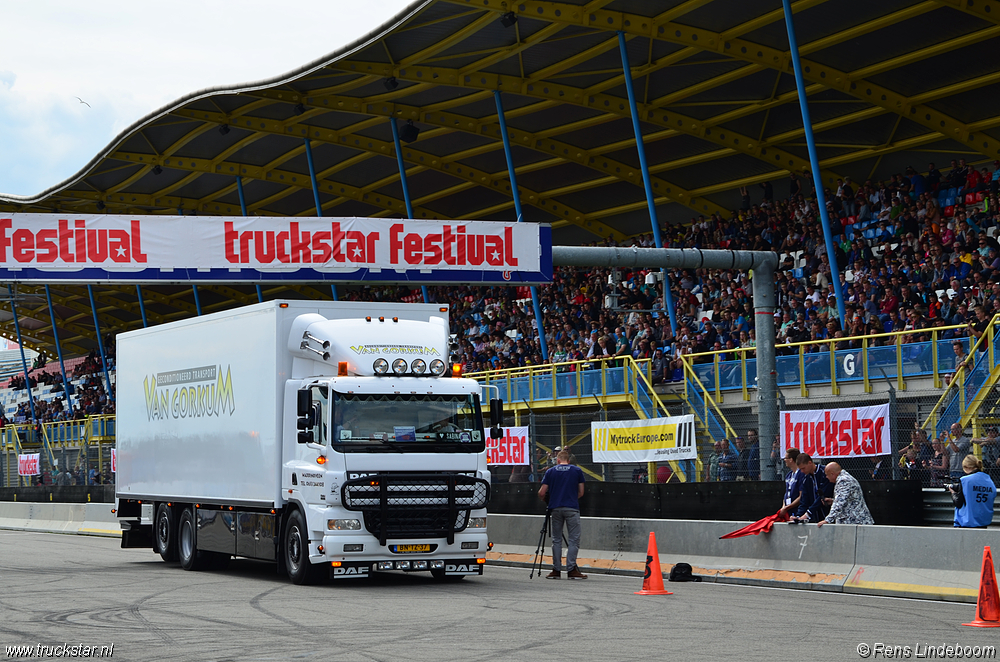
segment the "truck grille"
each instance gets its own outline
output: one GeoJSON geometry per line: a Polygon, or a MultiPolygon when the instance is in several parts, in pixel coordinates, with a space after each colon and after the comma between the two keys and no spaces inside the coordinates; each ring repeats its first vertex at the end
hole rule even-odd
{"type": "Polygon", "coordinates": [[[406,537],[419,538],[446,537],[451,545],[454,541],[454,534],[467,528],[470,510],[486,507],[489,496],[489,485],[485,480],[468,476],[452,474],[377,474],[345,482],[342,488],[342,502],[347,510],[363,512],[366,529],[385,545],[388,538],[406,537]]]}

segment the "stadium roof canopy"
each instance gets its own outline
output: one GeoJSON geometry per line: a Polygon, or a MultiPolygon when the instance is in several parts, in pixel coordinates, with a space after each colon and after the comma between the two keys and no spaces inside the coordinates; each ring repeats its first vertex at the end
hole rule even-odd
{"type": "MultiPolygon", "coordinates": [[[[242,177],[250,215],[315,216],[304,140],[311,140],[324,216],[401,217],[405,211],[389,121],[412,122],[420,135],[402,148],[416,218],[515,220],[493,92],[502,92],[526,221],[552,223],[555,244],[573,244],[649,231],[649,221],[626,95],[617,32],[625,34],[661,222],[678,222],[739,206],[738,186],[782,179],[809,166],[779,0],[598,0],[575,2],[496,0],[427,0],[415,3],[385,25],[339,51],[274,79],[198,91],[146,116],[123,132],[78,173],[36,196],[0,195],[0,211],[157,214],[239,215],[236,176],[242,177]]],[[[1000,58],[1000,2],[989,0],[799,0],[792,3],[825,184],[847,175],[858,181],[957,157],[980,163],[1000,158],[1000,58]]],[[[168,288],[148,289],[163,300],[162,320],[193,313],[190,289],[184,306],[168,288]]],[[[241,290],[207,287],[210,308],[232,304],[241,290]]],[[[137,318],[119,305],[127,326],[137,318]]]]}

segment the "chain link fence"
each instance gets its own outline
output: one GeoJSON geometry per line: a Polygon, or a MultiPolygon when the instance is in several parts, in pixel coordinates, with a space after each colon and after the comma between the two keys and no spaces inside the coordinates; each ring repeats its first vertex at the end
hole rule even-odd
{"type": "MultiPolygon", "coordinates": [[[[565,413],[521,414],[518,425],[528,425],[532,464],[528,474],[512,472],[512,466],[491,466],[494,483],[510,482],[513,474],[513,482],[537,481],[548,467],[554,464],[555,448],[569,446],[573,463],[585,470],[588,479],[609,482],[648,482],[648,467],[645,463],[615,464],[594,463],[590,431],[591,421],[639,420],[631,408],[594,409],[571,411],[565,413]]],[[[891,457],[842,458],[837,460],[851,475],[862,480],[872,479],[878,466],[882,478],[929,480],[929,474],[920,466],[907,466],[905,451],[941,396],[938,390],[896,392],[883,382],[876,385],[876,393],[859,396],[846,396],[833,399],[820,397],[790,404],[779,399],[779,411],[815,410],[869,406],[890,403],[891,457]],[[878,462],[886,462],[888,466],[880,467],[878,462]]],[[[737,480],[781,480],[787,471],[783,461],[782,446],[777,439],[765,440],[759,441],[759,471],[749,470],[737,476],[737,480]]],[[[747,442],[755,437],[759,428],[757,410],[753,403],[735,401],[739,396],[733,395],[730,402],[723,403],[722,410],[735,434],[747,442]]],[[[697,477],[698,482],[711,480],[710,470],[715,441],[697,424],[698,457],[702,465],[697,477]]],[[[673,416],[689,413],[686,406],[671,407],[673,416]]],[[[660,479],[670,474],[660,470],[660,479]]],[[[816,455],[817,463],[827,459],[816,455]]],[[[674,475],[669,482],[675,482],[679,479],[674,475]]],[[[730,439],[735,450],[736,439],[730,439]]]]}

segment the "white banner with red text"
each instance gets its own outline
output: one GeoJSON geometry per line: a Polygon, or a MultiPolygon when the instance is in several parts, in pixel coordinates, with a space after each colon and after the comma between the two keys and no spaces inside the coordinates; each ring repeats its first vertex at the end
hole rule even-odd
{"type": "Polygon", "coordinates": [[[891,423],[888,403],[872,406],[825,410],[800,410],[780,412],[780,432],[783,454],[793,447],[816,458],[830,459],[884,455],[891,454],[891,423]]]}
{"type": "Polygon", "coordinates": [[[489,282],[538,283],[551,281],[551,227],[543,224],[484,221],[438,221],[360,218],[224,217],[32,214],[0,215],[0,274],[4,280],[35,281],[193,281],[282,280],[288,281],[363,280],[430,282],[489,282]]]}
{"type": "Polygon", "coordinates": [[[487,442],[486,446],[488,463],[492,465],[530,465],[529,434],[527,425],[518,427],[503,427],[503,436],[499,439],[493,439],[487,435],[487,442]]]}
{"type": "Polygon", "coordinates": [[[111,472],[116,474],[117,470],[117,456],[116,449],[112,447],[111,452],[111,472]]]}
{"type": "Polygon", "coordinates": [[[18,454],[18,476],[29,476],[40,475],[40,453],[32,454],[18,454]]]}
{"type": "Polygon", "coordinates": [[[597,463],[615,463],[660,462],[693,459],[697,457],[695,442],[694,415],[643,420],[598,422],[592,422],[591,428],[593,451],[593,461],[597,463]]]}

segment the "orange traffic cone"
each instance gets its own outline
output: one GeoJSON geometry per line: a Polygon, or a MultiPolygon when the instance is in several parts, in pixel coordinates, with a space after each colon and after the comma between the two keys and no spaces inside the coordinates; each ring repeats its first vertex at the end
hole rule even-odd
{"type": "Polygon", "coordinates": [[[641,591],[635,592],[638,595],[672,595],[672,592],[666,591],[664,587],[662,572],[660,566],[655,536],[655,532],[650,532],[647,555],[643,585],[641,591]]]}
{"type": "Polygon", "coordinates": [[[972,622],[963,624],[967,626],[987,628],[1000,627],[1000,596],[990,548],[985,545],[984,549],[982,570],[975,618],[972,622]]]}

